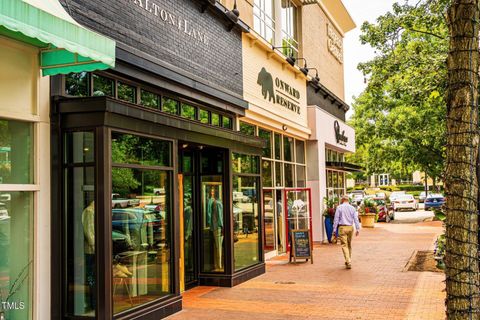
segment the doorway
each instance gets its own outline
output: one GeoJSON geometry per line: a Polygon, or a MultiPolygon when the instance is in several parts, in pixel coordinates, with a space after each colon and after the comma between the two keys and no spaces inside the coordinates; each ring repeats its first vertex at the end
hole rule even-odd
{"type": "Polygon", "coordinates": [[[179,143],[179,172],[182,177],[183,193],[183,226],[184,244],[183,248],[184,266],[184,282],[186,290],[199,285],[199,275],[203,273],[225,274],[225,224],[229,206],[227,205],[226,160],[227,153],[224,149],[179,143]]]}

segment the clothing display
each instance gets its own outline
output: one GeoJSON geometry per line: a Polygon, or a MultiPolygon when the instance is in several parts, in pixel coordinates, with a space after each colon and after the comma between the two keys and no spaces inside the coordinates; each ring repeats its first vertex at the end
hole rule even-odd
{"type": "Polygon", "coordinates": [[[95,254],[95,208],[94,201],[92,201],[89,206],[84,209],[82,213],[82,222],[84,234],[84,248],[85,254],[95,254]]]}
{"type": "Polygon", "coordinates": [[[222,257],[223,249],[223,206],[219,199],[217,199],[213,196],[209,198],[207,205],[207,223],[211,232],[213,240],[213,248],[214,270],[219,271],[223,270],[223,261],[222,257]]]}

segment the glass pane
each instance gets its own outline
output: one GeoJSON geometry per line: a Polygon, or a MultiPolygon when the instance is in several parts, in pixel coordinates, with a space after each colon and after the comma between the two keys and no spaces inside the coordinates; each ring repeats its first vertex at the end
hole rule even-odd
{"type": "Polygon", "coordinates": [[[212,120],[212,125],[216,126],[220,126],[220,118],[219,114],[213,113],[211,114],[212,120]]]}
{"type": "Polygon", "coordinates": [[[255,126],[244,122],[240,122],[240,132],[246,135],[255,136],[255,126]]]}
{"type": "Polygon", "coordinates": [[[262,179],[263,187],[273,187],[272,176],[272,161],[262,160],[262,179]]]}
{"type": "Polygon", "coordinates": [[[201,109],[199,109],[199,119],[201,123],[209,124],[209,111],[201,109]]]}
{"type": "Polygon", "coordinates": [[[9,120],[4,120],[0,119],[0,184],[33,184],[33,127],[32,123],[9,120]]]}
{"type": "Polygon", "coordinates": [[[172,114],[173,114],[177,115],[179,110],[179,102],[175,100],[166,97],[162,97],[162,111],[172,114]]]}
{"type": "Polygon", "coordinates": [[[246,196],[240,201],[234,202],[233,210],[234,218],[234,261],[235,271],[255,264],[259,262],[259,239],[258,216],[258,178],[254,177],[247,177],[233,176],[233,192],[239,192],[246,196]]]}
{"type": "Polygon", "coordinates": [[[282,136],[279,134],[275,133],[274,136],[274,140],[275,155],[275,159],[280,160],[282,159],[281,144],[282,146],[282,136]]]}
{"type": "Polygon", "coordinates": [[[277,249],[280,254],[286,251],[286,241],[285,218],[285,214],[283,209],[284,205],[284,197],[283,190],[275,190],[276,198],[276,204],[275,211],[276,209],[277,229],[276,239],[277,243],[277,249]]]}
{"type": "Polygon", "coordinates": [[[90,96],[89,89],[90,85],[89,84],[89,78],[87,72],[82,72],[80,73],[71,73],[65,76],[65,91],[66,95],[81,97],[90,96]]]}
{"type": "Polygon", "coordinates": [[[259,129],[259,137],[265,140],[266,142],[266,146],[263,150],[262,156],[266,158],[272,158],[272,133],[273,132],[262,129],[259,129]]]}
{"type": "Polygon", "coordinates": [[[285,175],[285,187],[290,188],[290,187],[294,187],[293,168],[294,166],[291,164],[286,164],[284,165],[285,175]]]}
{"type": "Polygon", "coordinates": [[[193,171],[193,155],[189,153],[184,153],[182,157],[182,172],[185,173],[192,173],[193,171]]]}
{"type": "Polygon", "coordinates": [[[233,128],[232,124],[233,124],[232,118],[226,116],[222,116],[223,126],[224,128],[231,129],[233,128]]]}
{"type": "Polygon", "coordinates": [[[114,97],[114,80],[101,76],[94,74],[93,75],[93,96],[107,96],[114,97]]]}
{"type": "Polygon", "coordinates": [[[94,146],[94,132],[69,132],[65,134],[64,149],[65,149],[64,162],[67,163],[72,164],[83,163],[92,163],[95,161],[94,146]]]}
{"type": "Polygon", "coordinates": [[[290,137],[284,136],[284,160],[286,161],[293,162],[294,160],[294,139],[290,137]]]}
{"type": "Polygon", "coordinates": [[[300,140],[295,140],[296,152],[296,163],[306,164],[305,163],[305,142],[300,140]]]}
{"type": "Polygon", "coordinates": [[[311,218],[309,202],[309,190],[302,191],[287,191],[287,213],[289,237],[289,243],[291,243],[290,239],[290,234],[291,230],[306,229],[310,229],[310,220],[311,218]]]}
{"type": "Polygon", "coordinates": [[[181,116],[192,120],[196,120],[196,108],[193,106],[186,104],[182,103],[181,108],[181,116]]]}
{"type": "Polygon", "coordinates": [[[195,207],[193,203],[193,186],[194,184],[192,176],[183,176],[183,199],[184,203],[183,210],[183,217],[184,239],[184,257],[185,279],[185,283],[188,283],[196,279],[195,272],[195,265],[194,261],[195,253],[195,247],[193,242],[194,222],[194,209],[195,207]]]}
{"type": "Polygon", "coordinates": [[[263,190],[264,216],[264,226],[265,234],[264,245],[265,253],[267,253],[275,250],[275,218],[274,220],[275,214],[274,210],[275,204],[273,194],[273,190],[263,190]]]}
{"type": "Polygon", "coordinates": [[[217,150],[219,149],[203,149],[201,153],[201,174],[219,174],[223,173],[224,159],[224,153],[217,150]]]}
{"type": "Polygon", "coordinates": [[[65,182],[64,199],[65,203],[64,212],[65,219],[66,253],[65,267],[66,273],[66,279],[67,305],[66,311],[68,315],[83,316],[87,316],[94,317],[97,300],[96,295],[96,286],[97,280],[96,276],[95,253],[96,232],[95,223],[95,167],[83,167],[69,168],[65,170],[65,182]]]}
{"type": "Polygon", "coordinates": [[[302,188],[306,187],[306,173],[305,166],[301,166],[297,165],[296,168],[296,173],[297,187],[302,188]]]}
{"type": "Polygon", "coordinates": [[[143,106],[156,109],[160,109],[160,103],[159,105],[160,99],[159,101],[159,96],[151,92],[143,90],[141,90],[141,102],[140,102],[143,106]]]}
{"type": "Polygon", "coordinates": [[[120,163],[135,164],[153,166],[171,166],[171,157],[172,143],[169,141],[158,140],[134,135],[112,132],[112,163],[120,163]]]}
{"type": "Polygon", "coordinates": [[[32,266],[33,260],[32,250],[33,244],[33,193],[29,192],[9,192],[0,194],[0,301],[3,305],[0,309],[5,312],[5,319],[10,320],[25,320],[32,319],[32,310],[33,310],[31,293],[33,289],[32,285],[33,275],[33,270],[32,266]],[[15,307],[9,308],[7,303],[15,307]]]}
{"type": "Polygon", "coordinates": [[[171,244],[170,240],[171,198],[171,175],[169,171],[151,170],[143,170],[113,167],[112,172],[112,243],[113,305],[115,314],[149,302],[171,293],[171,244]]]}
{"type": "Polygon", "coordinates": [[[254,174],[259,173],[259,157],[257,156],[240,154],[236,153],[232,153],[232,160],[233,172],[238,173],[249,173],[254,174]]]}
{"type": "Polygon", "coordinates": [[[281,162],[275,162],[275,184],[277,187],[281,187],[284,185],[283,182],[283,166],[281,162]]]}
{"type": "Polygon", "coordinates": [[[202,263],[201,268],[203,272],[213,272],[224,273],[224,220],[223,191],[222,176],[203,176],[201,182],[202,227],[202,263]]]}
{"type": "Polygon", "coordinates": [[[126,101],[132,103],[136,103],[136,88],[133,86],[119,82],[118,83],[118,88],[117,86],[118,94],[117,92],[118,99],[126,101]]]}

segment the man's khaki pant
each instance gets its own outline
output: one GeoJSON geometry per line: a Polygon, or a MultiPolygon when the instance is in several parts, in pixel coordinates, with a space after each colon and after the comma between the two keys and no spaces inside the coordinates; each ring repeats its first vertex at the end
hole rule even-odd
{"type": "Polygon", "coordinates": [[[345,261],[347,264],[351,264],[352,247],[351,246],[353,234],[353,226],[340,226],[339,229],[339,235],[341,243],[342,249],[344,255],[345,261]]]}

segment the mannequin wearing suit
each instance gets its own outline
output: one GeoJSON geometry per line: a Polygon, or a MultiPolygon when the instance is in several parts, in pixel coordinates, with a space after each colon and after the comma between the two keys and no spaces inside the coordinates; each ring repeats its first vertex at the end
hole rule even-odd
{"type": "Polygon", "coordinates": [[[207,222],[214,241],[213,255],[214,259],[214,271],[223,271],[223,262],[222,258],[223,248],[223,206],[220,200],[216,198],[215,192],[215,188],[213,186],[210,191],[210,197],[207,204],[207,222]]]}

